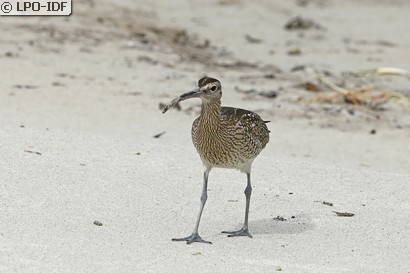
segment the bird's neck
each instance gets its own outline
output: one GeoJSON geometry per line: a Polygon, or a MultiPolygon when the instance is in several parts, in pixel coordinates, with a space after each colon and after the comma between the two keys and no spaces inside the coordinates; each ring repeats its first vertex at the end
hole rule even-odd
{"type": "Polygon", "coordinates": [[[218,126],[220,122],[221,108],[221,104],[220,100],[216,101],[202,101],[201,117],[200,118],[203,124],[203,125],[212,126],[218,126]]]}

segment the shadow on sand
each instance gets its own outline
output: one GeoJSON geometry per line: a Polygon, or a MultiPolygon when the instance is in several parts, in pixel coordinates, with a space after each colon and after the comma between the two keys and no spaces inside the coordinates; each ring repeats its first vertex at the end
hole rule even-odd
{"type": "Polygon", "coordinates": [[[316,225],[312,220],[311,216],[304,214],[294,215],[294,218],[288,218],[282,221],[272,218],[263,219],[249,222],[249,227],[252,234],[296,234],[305,232],[314,229],[316,225]]]}

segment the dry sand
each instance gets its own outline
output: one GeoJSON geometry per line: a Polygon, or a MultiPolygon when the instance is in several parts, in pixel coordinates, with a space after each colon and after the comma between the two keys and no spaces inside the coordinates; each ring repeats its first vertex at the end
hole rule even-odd
{"type": "Polygon", "coordinates": [[[202,2],[196,1],[89,1],[74,2],[74,11],[70,17],[0,17],[0,57],[1,69],[0,96],[0,272],[364,272],[410,272],[410,233],[410,136],[409,77],[354,74],[346,74],[386,66],[410,70],[410,37],[408,33],[410,5],[407,1],[242,1],[226,0],[202,2]],[[190,141],[190,126],[199,110],[200,102],[194,100],[181,103],[182,111],[172,110],[162,116],[158,105],[194,87],[196,81],[205,74],[221,80],[224,93],[223,104],[255,110],[265,119],[270,120],[271,142],[253,164],[253,192],[250,216],[250,228],[255,238],[228,238],[219,231],[239,227],[243,221],[245,175],[231,170],[213,170],[210,175],[209,196],[200,228],[201,235],[214,245],[175,243],[171,238],[190,234],[199,206],[202,171],[201,163],[190,141]],[[361,106],[338,100],[325,104],[317,98],[336,94],[331,88],[317,81],[319,74],[346,89],[370,88],[363,94],[357,92],[361,106]],[[315,21],[309,30],[285,30],[284,25],[297,15],[315,21]],[[323,90],[316,93],[302,87],[306,81],[323,90]],[[338,217],[333,211],[354,213],[354,217],[338,217]],[[317,76],[297,67],[315,69],[317,76]],[[260,92],[277,97],[258,96],[260,92]],[[166,131],[159,139],[152,137],[166,131]]]}

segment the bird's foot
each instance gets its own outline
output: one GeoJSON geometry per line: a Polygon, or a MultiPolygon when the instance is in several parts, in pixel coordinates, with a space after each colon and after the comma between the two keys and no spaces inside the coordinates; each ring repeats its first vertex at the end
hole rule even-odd
{"type": "Polygon", "coordinates": [[[199,235],[198,233],[193,233],[189,236],[180,238],[173,238],[172,241],[186,241],[188,245],[194,242],[198,242],[203,243],[212,244],[212,242],[203,240],[199,235]]]}
{"type": "Polygon", "coordinates": [[[248,229],[246,228],[247,229],[242,228],[242,229],[235,231],[222,231],[222,233],[227,234],[229,234],[228,237],[245,236],[252,238],[254,237],[250,234],[248,229]]]}

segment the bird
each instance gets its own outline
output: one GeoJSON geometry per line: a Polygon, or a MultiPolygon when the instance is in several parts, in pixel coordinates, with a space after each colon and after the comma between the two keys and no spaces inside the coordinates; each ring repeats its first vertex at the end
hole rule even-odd
{"type": "Polygon", "coordinates": [[[212,168],[221,168],[236,169],[247,175],[247,185],[244,192],[246,200],[245,217],[243,225],[241,229],[233,231],[222,231],[222,233],[228,234],[228,237],[245,236],[252,238],[248,225],[248,221],[250,202],[252,190],[251,179],[251,167],[254,160],[265,147],[269,141],[269,131],[266,125],[269,121],[265,121],[257,114],[251,111],[232,107],[221,106],[222,88],[220,81],[214,78],[208,77],[203,77],[198,82],[197,88],[191,91],[178,96],[163,108],[162,113],[166,112],[173,106],[181,101],[193,98],[200,98],[202,103],[200,115],[194,121],[192,126],[191,135],[193,143],[199,155],[204,167],[202,193],[200,199],[200,208],[194,229],[191,235],[180,238],[173,238],[172,241],[184,241],[188,244],[195,242],[206,243],[211,244],[211,242],[202,239],[198,232],[202,214],[207,198],[208,177],[212,168]]]}

